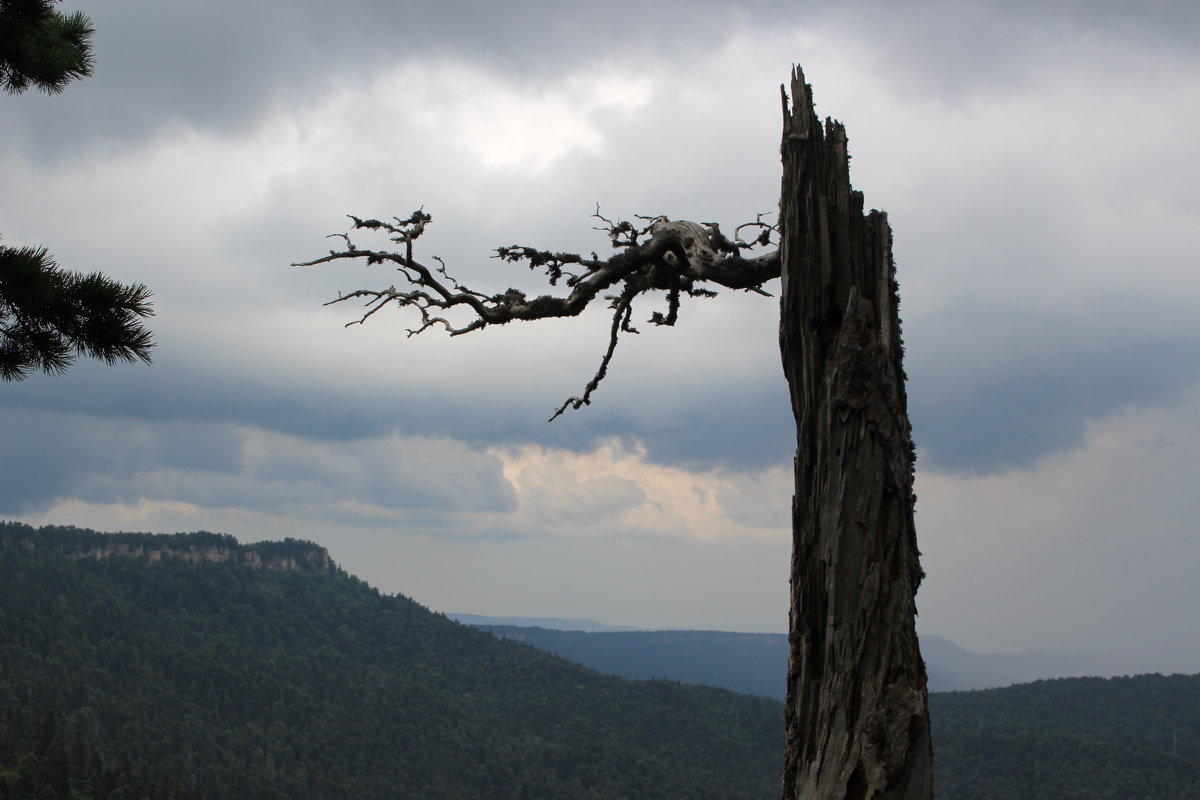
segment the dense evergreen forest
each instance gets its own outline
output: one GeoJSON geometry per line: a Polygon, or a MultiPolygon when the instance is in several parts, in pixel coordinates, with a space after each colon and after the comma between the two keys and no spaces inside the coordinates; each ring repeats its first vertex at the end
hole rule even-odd
{"type": "Polygon", "coordinates": [[[994,690],[930,694],[930,706],[934,732],[937,797],[958,800],[1009,798],[1029,800],[1059,800],[1066,797],[1093,800],[1194,800],[1200,797],[1200,675],[1143,675],[1117,678],[1069,678],[1041,681],[994,690]]]}
{"type": "MultiPolygon", "coordinates": [[[[936,797],[954,800],[973,798],[1200,798],[1200,676],[1147,675],[1114,679],[1088,678],[1059,679],[985,691],[931,693],[930,701],[935,751],[936,797]]],[[[782,636],[704,631],[581,632],[519,626],[481,625],[495,635],[526,642],[599,670],[628,677],[668,676],[681,681],[723,686],[768,697],[782,689],[786,649],[782,636]]]]}
{"type": "MultiPolygon", "coordinates": [[[[666,681],[629,681],[602,675],[523,644],[499,639],[434,614],[407,598],[383,595],[337,568],[322,548],[297,540],[241,546],[233,537],[204,533],[156,536],[0,523],[0,800],[34,798],[198,800],[204,798],[766,798],[778,795],[783,710],[777,701],[666,681]]],[[[1200,676],[1148,676],[1112,679],[1059,679],[997,690],[931,694],[937,797],[949,800],[980,798],[1200,798],[1200,676]]]]}
{"type": "MultiPolygon", "coordinates": [[[[0,525],[0,797],[21,797],[56,774],[61,795],[64,774],[81,797],[140,796],[97,791],[92,766],[114,784],[127,772],[166,796],[219,798],[761,798],[776,795],[782,744],[780,704],[727,691],[665,682],[632,682],[599,674],[519,643],[503,641],[435,614],[402,596],[386,596],[338,570],[253,568],[251,558],[190,562],[169,556],[149,565],[152,556],[79,557],[96,548],[91,532],[0,525]]],[[[203,534],[163,541],[177,551],[232,552],[238,545],[203,534]]],[[[274,549],[322,553],[313,545],[288,541],[274,549]]]]}

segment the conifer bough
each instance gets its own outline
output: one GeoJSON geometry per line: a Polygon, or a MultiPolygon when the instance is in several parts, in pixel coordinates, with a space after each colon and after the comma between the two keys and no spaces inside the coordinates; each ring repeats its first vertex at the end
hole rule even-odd
{"type": "MultiPolygon", "coordinates": [[[[152,315],[149,290],[141,283],[121,284],[100,273],[83,274],[61,270],[44,248],[0,246],[0,378],[7,381],[21,380],[37,369],[51,374],[65,371],[79,354],[94,357],[111,364],[121,360],[150,362],[151,334],[139,321],[152,315]]],[[[70,81],[92,74],[91,36],[94,30],[89,19],[79,12],[64,16],[53,8],[55,0],[0,0],[0,83],[9,94],[21,94],[32,85],[47,93],[61,93],[70,81]]]]}
{"type": "Polygon", "coordinates": [[[139,320],[153,315],[149,289],[141,283],[122,284],[98,272],[83,274],[62,270],[50,257],[45,248],[12,248],[0,246],[0,379],[19,380],[38,370],[51,374],[64,372],[80,354],[112,364],[119,361],[151,363],[152,334],[139,320]]]}
{"type": "Polygon", "coordinates": [[[32,86],[50,94],[62,92],[71,81],[92,75],[93,62],[90,43],[94,29],[89,19],[80,12],[62,14],[54,9],[55,0],[0,0],[0,84],[10,94],[20,94],[32,86]]]}

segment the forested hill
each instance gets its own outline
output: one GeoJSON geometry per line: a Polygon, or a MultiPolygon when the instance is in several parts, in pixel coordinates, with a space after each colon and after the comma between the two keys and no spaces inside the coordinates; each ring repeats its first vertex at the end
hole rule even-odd
{"type": "MultiPolygon", "coordinates": [[[[401,596],[385,596],[337,568],[317,545],[295,541],[244,545],[218,534],[116,534],[0,523],[0,800],[20,798],[252,798],[463,798],[761,798],[777,796],[782,758],[782,705],[772,700],[665,681],[639,682],[607,677],[549,654],[448,620],[401,596]]],[[[1066,798],[1200,799],[1200,676],[1147,676],[1110,679],[1058,679],[995,690],[931,694],[937,796],[943,800],[1066,798]]]]}
{"type": "MultiPolygon", "coordinates": [[[[930,695],[936,796],[942,800],[1026,800],[1034,798],[1171,798],[1200,800],[1200,676],[1145,675],[1119,678],[1069,678],[1035,682],[999,689],[964,692],[935,692],[930,695]]],[[[785,683],[786,637],[707,631],[653,631],[588,633],[531,627],[488,625],[492,634],[532,644],[604,671],[627,676],[669,676],[684,681],[715,684],[752,693],[781,693],[785,683]]]]}
{"type": "Polygon", "coordinates": [[[782,707],[775,701],[664,681],[636,682],[608,677],[540,651],[455,623],[402,596],[385,596],[312,554],[325,551],[305,542],[242,546],[230,537],[204,534],[158,537],[0,524],[0,799],[33,796],[123,797],[252,798],[758,798],[777,795],[782,754],[782,707]]]}
{"type": "Polygon", "coordinates": [[[930,711],[933,724],[937,797],[952,800],[979,800],[1086,798],[1093,800],[1127,800],[1134,797],[1156,800],[1195,800],[1200,797],[1200,675],[1143,675],[1113,678],[1060,678],[992,690],[930,694],[930,711]]]}
{"type": "Polygon", "coordinates": [[[29,526],[11,523],[0,523],[5,536],[27,549],[49,548],[72,559],[103,559],[115,557],[143,558],[152,564],[166,559],[192,563],[229,562],[272,571],[306,571],[333,574],[337,569],[326,549],[313,543],[289,538],[281,542],[267,541],[243,545],[229,534],[199,532],[171,534],[127,533],[103,533],[71,526],[46,526],[36,530],[29,526]]]}

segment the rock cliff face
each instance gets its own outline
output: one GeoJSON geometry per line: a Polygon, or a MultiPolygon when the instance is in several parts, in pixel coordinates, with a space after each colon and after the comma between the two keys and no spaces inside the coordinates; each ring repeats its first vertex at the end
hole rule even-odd
{"type": "MultiPolygon", "coordinates": [[[[279,572],[332,572],[334,564],[326,548],[305,542],[306,549],[285,553],[274,553],[250,546],[236,544],[232,547],[209,545],[174,546],[166,544],[144,544],[114,543],[104,546],[81,549],[69,554],[76,558],[88,558],[99,559],[115,557],[145,558],[149,563],[156,563],[168,559],[184,561],[190,563],[223,563],[228,562],[244,564],[251,568],[279,572]]],[[[271,542],[264,544],[278,545],[286,543],[271,542]]]]}
{"type": "Polygon", "coordinates": [[[140,558],[151,564],[171,560],[195,564],[206,563],[231,563],[244,565],[252,569],[280,572],[308,572],[334,575],[339,569],[325,548],[311,542],[288,538],[283,541],[266,541],[243,545],[233,535],[204,532],[165,534],[131,533],[103,533],[74,527],[47,526],[37,529],[20,523],[0,522],[0,539],[19,544],[29,549],[48,548],[74,559],[140,558]]]}

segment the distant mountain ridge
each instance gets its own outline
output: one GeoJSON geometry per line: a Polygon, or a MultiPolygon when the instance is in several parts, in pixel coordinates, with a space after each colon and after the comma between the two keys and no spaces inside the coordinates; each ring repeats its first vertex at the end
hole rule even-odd
{"type": "Polygon", "coordinates": [[[462,613],[446,613],[447,617],[464,624],[478,627],[495,626],[530,627],[540,627],[554,630],[592,632],[627,632],[643,630],[635,627],[608,625],[592,619],[523,617],[491,617],[482,615],[462,613]]]}
{"type": "Polygon", "coordinates": [[[973,653],[941,636],[924,635],[920,637],[923,656],[926,660],[931,691],[947,691],[998,688],[1041,680],[1078,677],[1096,677],[1105,678],[1145,673],[1149,671],[1139,663],[1136,656],[1124,653],[1033,650],[1011,653],[973,653]]]}
{"type": "MultiPolygon", "coordinates": [[[[624,630],[598,622],[593,630],[573,625],[585,621],[554,618],[508,618],[458,614],[453,617],[505,638],[518,640],[600,671],[633,679],[662,678],[712,686],[784,700],[788,648],[785,634],[682,630],[676,631],[624,630]]],[[[1028,651],[1023,653],[973,654],[941,636],[920,636],[931,692],[996,688],[1043,679],[1088,676],[1107,677],[1137,673],[1133,658],[1116,654],[1028,651]]]]}
{"type": "MultiPolygon", "coordinates": [[[[151,537],[140,555],[110,547],[104,559],[74,545],[95,532],[0,523],[0,796],[190,800],[257,798],[276,800],[524,798],[528,800],[735,800],[777,796],[782,758],[782,705],[773,700],[667,681],[625,681],[449,620],[400,595],[385,596],[337,568],[269,570],[248,561],[175,558],[181,540],[151,537]]],[[[937,796],[942,800],[1054,800],[1058,798],[1188,800],[1200,797],[1200,676],[1143,675],[1131,678],[1051,680],[986,691],[931,694],[937,796]]],[[[773,640],[778,635],[635,631],[669,641],[773,640]]],[[[253,552],[316,548],[304,542],[249,544],[253,552]]],[[[626,633],[582,634],[598,640],[626,633]]]]}
{"type": "Polygon", "coordinates": [[[326,549],[312,542],[288,538],[282,541],[270,541],[242,544],[232,535],[201,531],[188,533],[162,534],[119,532],[103,533],[71,526],[46,526],[38,530],[16,523],[0,523],[5,526],[5,533],[26,548],[51,547],[57,552],[74,559],[145,558],[150,564],[172,559],[192,564],[205,563],[234,563],[275,572],[297,572],[301,571],[334,574],[339,570],[326,549]]]}
{"type": "Polygon", "coordinates": [[[498,637],[522,642],[604,673],[631,679],[665,679],[700,685],[715,686],[742,693],[784,700],[788,640],[782,634],[755,634],[708,631],[611,631],[593,632],[552,630],[538,627],[484,625],[478,627],[498,637]]]}
{"type": "Polygon", "coordinates": [[[635,682],[607,676],[515,642],[503,641],[432,612],[402,595],[384,595],[333,566],[323,548],[297,541],[244,545],[220,534],[100,534],[88,530],[0,523],[0,797],[115,798],[109,780],[175,788],[120,796],[169,800],[314,800],[363,799],[471,800],[475,798],[703,800],[714,797],[753,800],[776,793],[782,753],[782,706],[771,700],[665,681],[635,682]]]}

